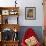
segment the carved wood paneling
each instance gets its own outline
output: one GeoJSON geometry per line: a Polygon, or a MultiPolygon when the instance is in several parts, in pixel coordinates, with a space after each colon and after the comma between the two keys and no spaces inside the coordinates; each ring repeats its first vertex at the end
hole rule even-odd
{"type": "Polygon", "coordinates": [[[1,31],[6,28],[9,28],[13,30],[13,32],[15,28],[18,32],[20,28],[20,26],[19,25],[11,24],[3,24],[1,25],[0,26],[1,31]]]}

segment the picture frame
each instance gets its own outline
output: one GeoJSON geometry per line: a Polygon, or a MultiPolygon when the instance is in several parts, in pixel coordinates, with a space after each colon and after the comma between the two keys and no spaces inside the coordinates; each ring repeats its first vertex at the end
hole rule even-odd
{"type": "Polygon", "coordinates": [[[28,20],[36,20],[36,7],[26,7],[25,10],[25,19],[28,20]]]}

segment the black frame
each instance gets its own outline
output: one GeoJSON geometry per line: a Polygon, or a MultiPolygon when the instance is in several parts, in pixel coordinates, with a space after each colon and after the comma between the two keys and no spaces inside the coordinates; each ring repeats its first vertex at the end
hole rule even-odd
{"type": "Polygon", "coordinates": [[[25,7],[25,19],[28,20],[36,20],[36,12],[36,7],[25,7]],[[31,17],[27,17],[27,11],[30,10],[28,9],[33,10],[33,14],[35,14],[35,15],[32,15],[35,17],[29,18],[31,17]],[[34,13],[34,12],[35,12],[35,13],[34,13]]]}

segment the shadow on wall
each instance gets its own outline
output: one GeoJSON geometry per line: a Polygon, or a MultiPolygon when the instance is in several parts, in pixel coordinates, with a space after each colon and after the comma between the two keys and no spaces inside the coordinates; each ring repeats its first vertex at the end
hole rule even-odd
{"type": "Polygon", "coordinates": [[[19,33],[19,37],[20,41],[21,41],[24,35],[24,34],[28,28],[32,28],[36,33],[38,38],[41,43],[43,42],[43,33],[42,26],[21,26],[20,32],[19,33]]]}

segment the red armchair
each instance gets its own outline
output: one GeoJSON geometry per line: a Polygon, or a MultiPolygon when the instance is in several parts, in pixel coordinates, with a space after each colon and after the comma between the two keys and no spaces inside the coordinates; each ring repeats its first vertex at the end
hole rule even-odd
{"type": "MultiPolygon", "coordinates": [[[[36,34],[32,28],[27,29],[27,31],[25,33],[24,37],[22,38],[21,46],[41,46],[40,42],[39,42],[36,37],[38,36],[36,34]],[[35,41],[35,44],[34,45],[31,45],[31,42],[29,42],[30,41],[34,42],[35,41]],[[32,39],[36,39],[34,41],[32,41],[32,39]],[[27,45],[29,43],[30,45],[27,45]],[[30,40],[29,40],[30,39],[30,40]]],[[[33,44],[33,43],[32,44],[33,44]]]]}

